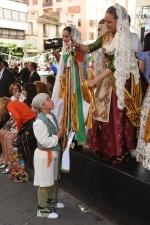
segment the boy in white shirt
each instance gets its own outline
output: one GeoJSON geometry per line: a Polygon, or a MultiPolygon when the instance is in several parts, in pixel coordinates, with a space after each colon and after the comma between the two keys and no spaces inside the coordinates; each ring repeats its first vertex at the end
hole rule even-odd
{"type": "MultiPolygon", "coordinates": [[[[47,205],[47,204],[51,202],[52,197],[54,194],[55,187],[54,182],[57,178],[58,170],[58,157],[60,149],[59,140],[63,135],[63,130],[59,129],[57,121],[54,115],[50,112],[54,107],[54,103],[46,93],[41,93],[34,97],[32,103],[32,107],[40,112],[33,125],[34,134],[37,140],[37,147],[34,154],[34,168],[35,172],[34,177],[34,185],[39,186],[38,191],[38,207],[37,216],[41,217],[45,217],[54,219],[58,217],[57,213],[51,211],[47,205]]],[[[57,208],[63,208],[65,204],[61,203],[57,203],[57,208]]]]}

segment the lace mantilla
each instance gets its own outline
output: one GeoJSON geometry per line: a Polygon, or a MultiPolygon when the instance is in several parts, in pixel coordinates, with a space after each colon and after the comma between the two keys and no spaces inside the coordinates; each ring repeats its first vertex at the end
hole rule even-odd
{"type": "Polygon", "coordinates": [[[134,76],[136,84],[139,82],[139,78],[140,78],[138,67],[134,53],[133,45],[132,42],[130,34],[129,25],[128,15],[126,9],[117,3],[112,7],[116,8],[116,13],[118,17],[117,22],[117,31],[115,35],[116,44],[115,45],[115,58],[114,62],[115,70],[114,75],[116,80],[115,85],[116,83],[116,94],[118,98],[117,104],[118,108],[122,110],[124,107],[124,89],[126,81],[130,76],[130,71],[134,76]]]}
{"type": "MultiPolygon", "coordinates": [[[[103,53],[102,48],[99,49],[93,53],[94,63],[94,76],[96,76],[100,75],[105,68],[105,60],[104,51],[103,53]]],[[[102,29],[99,36],[100,38],[106,31],[107,30],[105,25],[103,23],[102,28],[102,29]]]]}
{"type": "Polygon", "coordinates": [[[139,135],[138,139],[137,148],[136,147],[137,153],[138,153],[136,158],[138,162],[142,162],[143,163],[143,167],[149,170],[150,170],[150,143],[146,143],[144,140],[145,127],[148,117],[148,115],[150,107],[150,87],[149,87],[145,96],[141,112],[140,123],[140,128],[139,135]]]}

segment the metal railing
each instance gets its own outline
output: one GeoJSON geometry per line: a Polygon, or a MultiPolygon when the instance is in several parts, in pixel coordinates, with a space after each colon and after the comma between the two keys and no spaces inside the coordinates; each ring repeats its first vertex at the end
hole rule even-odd
{"type": "Polygon", "coordinates": [[[43,7],[46,7],[53,6],[53,2],[45,2],[44,4],[43,2],[43,7]]]}

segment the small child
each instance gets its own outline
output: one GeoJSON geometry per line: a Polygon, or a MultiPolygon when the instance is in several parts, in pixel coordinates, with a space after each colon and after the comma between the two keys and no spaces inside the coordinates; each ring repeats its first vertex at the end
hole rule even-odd
{"type": "MultiPolygon", "coordinates": [[[[60,149],[59,140],[63,135],[63,130],[59,129],[57,121],[54,115],[50,112],[54,107],[54,102],[50,99],[49,94],[41,93],[34,97],[32,103],[32,107],[37,110],[39,110],[38,116],[33,125],[34,134],[37,140],[37,148],[34,154],[34,168],[35,172],[34,177],[34,185],[39,186],[38,191],[38,206],[37,217],[45,217],[53,219],[57,218],[58,214],[51,211],[47,205],[52,202],[54,196],[55,186],[54,181],[57,180],[58,166],[58,157],[60,149]]],[[[57,203],[57,208],[63,208],[65,204],[61,203],[57,203]]]]}

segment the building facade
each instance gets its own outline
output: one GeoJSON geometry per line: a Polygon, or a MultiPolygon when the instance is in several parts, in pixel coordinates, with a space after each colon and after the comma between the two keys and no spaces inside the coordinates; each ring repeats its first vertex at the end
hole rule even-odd
{"type": "Polygon", "coordinates": [[[27,5],[25,1],[21,0],[16,1],[14,0],[7,0],[3,1],[0,1],[0,42],[9,43],[17,43],[18,47],[22,47],[25,42],[25,32],[28,28],[27,19],[27,5]]]}
{"type": "MultiPolygon", "coordinates": [[[[36,52],[43,51],[43,44],[46,40],[50,38],[61,37],[63,28],[68,25],[74,25],[79,29],[83,43],[89,43],[94,41],[97,37],[97,24],[104,16],[106,9],[117,2],[122,5],[128,10],[131,17],[131,31],[134,31],[135,15],[135,4],[136,0],[128,1],[130,0],[69,0],[26,0],[28,7],[28,27],[27,42],[32,44],[36,42],[37,48],[36,52]],[[33,34],[31,36],[31,29],[33,34]]],[[[30,50],[33,51],[33,49],[30,50]]]]}

